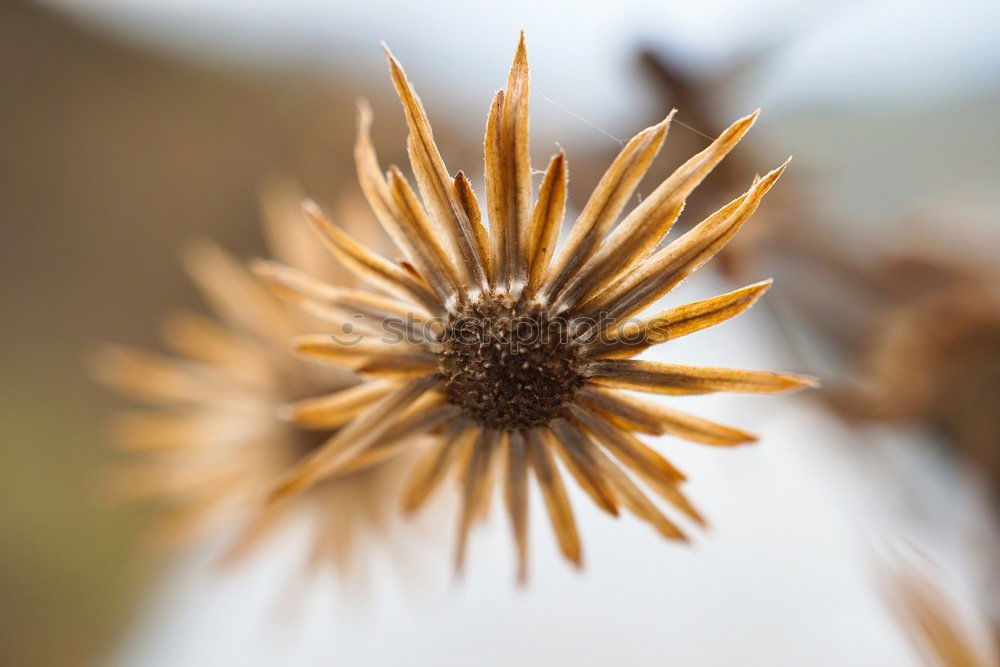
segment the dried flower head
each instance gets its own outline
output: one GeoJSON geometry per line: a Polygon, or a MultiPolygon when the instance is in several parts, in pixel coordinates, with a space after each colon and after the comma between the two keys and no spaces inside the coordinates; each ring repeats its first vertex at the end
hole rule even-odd
{"type": "Polygon", "coordinates": [[[990,486],[995,500],[1000,501],[1000,428],[995,409],[1000,397],[1000,267],[944,248],[929,249],[930,242],[912,238],[903,247],[877,253],[865,262],[815,233],[804,239],[786,233],[781,236],[781,259],[786,260],[797,281],[789,303],[838,351],[838,367],[852,370],[822,393],[827,405],[839,416],[854,420],[904,424],[930,429],[990,486]]]}
{"type": "MultiPolygon", "coordinates": [[[[167,318],[163,338],[176,357],[166,357],[114,345],[100,353],[95,370],[102,381],[151,408],[121,415],[114,426],[117,439],[129,455],[113,477],[117,491],[130,499],[155,502],[164,510],[153,534],[156,544],[170,547],[248,517],[274,478],[321,445],[338,426],[331,421],[315,428],[307,419],[289,420],[282,416],[290,402],[320,393],[343,392],[347,396],[370,390],[352,372],[297,358],[288,348],[289,338],[319,326],[318,320],[276,298],[243,264],[212,244],[202,243],[185,253],[186,268],[218,316],[218,321],[188,311],[167,318]]],[[[317,510],[311,561],[316,566],[329,562],[343,571],[349,564],[359,527],[379,528],[389,514],[384,500],[399,471],[388,464],[361,470],[361,464],[378,462],[371,457],[317,485],[309,495],[317,510]]],[[[312,234],[298,222],[300,193],[288,184],[273,183],[263,191],[265,229],[271,249],[291,265],[316,273],[331,282],[351,284],[354,279],[313,242],[312,234]]],[[[237,543],[230,556],[241,556],[278,522],[271,522],[237,543]]],[[[361,234],[375,226],[357,210],[346,212],[352,229],[361,234]]],[[[368,232],[371,242],[380,241],[368,232]]]]}
{"type": "Polygon", "coordinates": [[[886,272],[897,281],[868,344],[864,392],[856,402],[862,407],[854,412],[854,416],[930,425],[943,434],[976,468],[989,482],[996,499],[1000,501],[1000,424],[995,407],[1000,399],[1000,276],[996,266],[979,266],[925,256],[909,256],[886,262],[886,272]]]}
{"type": "Polygon", "coordinates": [[[565,209],[568,164],[561,150],[551,159],[533,204],[528,138],[529,75],[523,34],[504,90],[496,94],[489,113],[485,141],[487,228],[469,182],[461,171],[452,178],[436,146],[425,111],[398,62],[387,52],[392,79],[402,103],[410,133],[407,145],[420,196],[396,166],[383,173],[369,138],[370,111],[362,104],[355,155],[361,187],[377,217],[406,258],[398,264],[378,256],[329,221],[314,204],[306,203],[306,216],[338,259],[388,296],[333,288],[280,264],[261,262],[256,269],[281,293],[326,316],[335,327],[360,316],[364,335],[321,334],[299,338],[293,343],[302,356],[343,366],[374,379],[357,391],[369,391],[363,407],[339,393],[298,403],[294,417],[304,423],[340,425],[347,410],[358,415],[277,485],[271,499],[276,504],[322,481],[360,454],[385,448],[378,441],[388,433],[435,433],[436,439],[417,463],[403,494],[405,510],[417,509],[451,469],[457,471],[463,488],[455,566],[462,566],[468,529],[486,513],[499,470],[517,547],[520,578],[526,574],[529,470],[538,482],[564,555],[580,564],[580,544],[557,459],[600,507],[612,514],[628,509],[671,540],[685,537],[636,484],[632,474],[697,523],[703,520],[679,490],[684,475],[634,435],[667,433],[700,443],[728,446],[753,440],[747,433],[642,401],[626,391],[681,395],[723,391],[774,393],[807,386],[809,379],[786,374],[684,366],[634,360],[643,349],[722,322],[745,310],[768,288],[769,281],[642,319],[634,319],[716,253],[749,217],[784,170],[784,164],[753,183],[750,189],[662,250],[656,248],[682,210],[686,197],[747,132],[757,113],[739,120],[663,182],[620,222],[614,225],[664,141],[671,117],[631,138],[607,171],[557,253],[556,244],[565,209]]]}

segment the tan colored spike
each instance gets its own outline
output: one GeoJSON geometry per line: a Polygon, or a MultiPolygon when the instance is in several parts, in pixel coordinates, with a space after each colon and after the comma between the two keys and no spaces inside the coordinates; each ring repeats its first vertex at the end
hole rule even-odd
{"type": "Polygon", "coordinates": [[[365,324],[370,333],[405,333],[409,342],[419,342],[436,335],[437,327],[423,308],[417,305],[366,291],[336,287],[314,279],[298,270],[273,262],[257,260],[250,264],[254,272],[265,281],[276,295],[306,311],[329,321],[343,320],[344,314],[350,314],[352,323],[365,324]],[[356,316],[360,316],[364,319],[359,323],[356,316]]]}
{"type": "Polygon", "coordinates": [[[602,417],[575,406],[572,410],[573,419],[589,432],[629,469],[668,502],[698,524],[704,527],[705,521],[701,514],[692,506],[679,488],[680,483],[684,481],[683,475],[660,455],[631,434],[619,429],[602,417]]]}
{"type": "Polygon", "coordinates": [[[771,187],[777,182],[787,165],[788,161],[758,181],[744,194],[650,257],[625,278],[599,293],[577,309],[581,313],[601,313],[604,319],[619,320],[632,315],[655,302],[722,249],[753,213],[771,187]]]}
{"type": "Polygon", "coordinates": [[[403,376],[434,373],[438,363],[437,356],[424,346],[385,342],[377,339],[360,337],[340,340],[329,335],[320,334],[297,336],[292,341],[292,347],[295,353],[301,357],[348,368],[363,373],[403,376]]]}
{"type": "Polygon", "coordinates": [[[675,485],[686,480],[686,476],[658,452],[630,434],[613,425],[605,416],[579,406],[572,406],[567,410],[573,420],[588,431],[614,453],[617,458],[634,470],[675,485]]]}
{"type": "Polygon", "coordinates": [[[386,380],[379,380],[362,383],[350,388],[296,402],[286,407],[281,416],[305,428],[330,429],[344,425],[375,401],[381,399],[397,386],[395,382],[386,380]]]}
{"type": "Polygon", "coordinates": [[[429,290],[426,286],[399,267],[353,240],[326,218],[314,203],[307,201],[303,205],[303,209],[308,219],[332,252],[349,268],[361,277],[376,285],[387,292],[408,300],[414,300],[425,308],[429,313],[438,314],[442,312],[442,305],[429,290]]]}
{"type": "Polygon", "coordinates": [[[534,428],[525,433],[526,444],[530,464],[543,496],[552,527],[556,535],[561,550],[565,557],[577,567],[582,566],[582,551],[579,536],[574,517],[559,471],[548,448],[551,436],[546,436],[541,428],[534,428]]]}
{"type": "Polygon", "coordinates": [[[497,282],[501,287],[522,286],[527,276],[527,250],[531,208],[531,174],[528,132],[529,75],[523,31],[510,71],[505,91],[498,93],[491,108],[485,144],[487,193],[489,208],[494,260],[499,268],[497,282]]]}
{"type": "Polygon", "coordinates": [[[560,150],[551,160],[544,176],[531,220],[528,250],[528,278],[527,293],[529,297],[533,296],[541,286],[555,248],[565,211],[567,189],[568,171],[564,152],[560,150]]]}
{"type": "Polygon", "coordinates": [[[492,468],[499,459],[498,452],[502,435],[500,431],[489,429],[482,429],[475,445],[464,477],[461,507],[456,540],[455,563],[455,571],[460,573],[464,566],[468,534],[472,524],[483,516],[484,506],[488,505],[492,489],[490,482],[493,476],[492,468]]]}
{"type": "Polygon", "coordinates": [[[444,478],[447,472],[458,458],[474,445],[479,433],[478,427],[468,420],[460,420],[455,422],[447,432],[425,452],[417,462],[401,496],[403,512],[413,512],[422,506],[444,478]]]}
{"type": "Polygon", "coordinates": [[[223,319],[238,331],[247,332],[269,343],[277,344],[294,334],[290,321],[282,306],[249,272],[243,262],[213,243],[206,241],[199,241],[187,247],[182,254],[182,261],[186,270],[203,296],[223,319]]]}
{"type": "Polygon", "coordinates": [[[428,376],[407,382],[371,406],[340,430],[317,450],[283,477],[269,494],[269,505],[279,503],[311,487],[323,479],[335,474],[339,466],[349,461],[358,453],[375,442],[396,424],[407,407],[412,404],[437,383],[436,377],[428,376]]]}
{"type": "Polygon", "coordinates": [[[193,360],[226,368],[249,379],[262,376],[264,363],[259,358],[260,351],[255,346],[212,319],[191,311],[180,311],[169,314],[165,319],[162,326],[163,338],[167,345],[178,354],[193,360]]]}
{"type": "Polygon", "coordinates": [[[408,241],[413,250],[411,259],[420,274],[436,292],[443,302],[458,297],[460,292],[464,293],[462,280],[456,272],[454,264],[445,247],[438,241],[446,235],[440,224],[436,224],[429,218],[406,179],[396,166],[391,166],[388,175],[388,184],[397,218],[402,222],[403,229],[408,235],[408,241]]]}
{"type": "Polygon", "coordinates": [[[637,517],[653,526],[665,538],[673,540],[686,541],[687,539],[683,532],[661,512],[624,472],[596,446],[593,452],[595,464],[600,473],[614,491],[621,504],[637,517]]]}
{"type": "Polygon", "coordinates": [[[549,428],[554,437],[554,449],[580,486],[592,499],[597,506],[612,515],[618,515],[618,504],[614,494],[596,466],[593,452],[594,446],[588,437],[564,419],[558,418],[549,423],[549,428]]]}
{"type": "Polygon", "coordinates": [[[96,355],[92,364],[95,376],[102,382],[128,395],[154,403],[189,403],[210,400],[215,391],[213,384],[217,384],[218,378],[212,377],[218,373],[207,366],[168,358],[123,346],[107,345],[96,355]]]}
{"type": "Polygon", "coordinates": [[[721,446],[731,446],[755,442],[757,437],[744,431],[723,425],[646,401],[617,390],[592,385],[581,388],[578,394],[578,401],[581,405],[611,421],[619,428],[655,435],[668,434],[701,444],[721,446]]]}
{"type": "Polygon", "coordinates": [[[487,284],[491,284],[494,268],[492,260],[489,234],[482,221],[479,205],[475,194],[464,172],[460,171],[455,175],[454,182],[458,201],[470,221],[476,248],[476,253],[480,260],[487,284]]]}
{"type": "Polygon", "coordinates": [[[185,414],[177,415],[162,411],[147,410],[127,412],[116,416],[112,424],[111,431],[116,442],[125,450],[140,451],[165,451],[189,449],[196,449],[209,441],[226,440],[226,430],[219,420],[212,420],[185,414]]]}
{"type": "Polygon", "coordinates": [[[587,298],[603,284],[613,283],[645,258],[667,232],[680,213],[688,196],[712,170],[737,144],[753,124],[759,111],[739,120],[722,133],[710,146],[687,161],[662,183],[614,229],[600,248],[580,270],[559,295],[556,302],[558,309],[567,309],[587,298]]]}
{"type": "Polygon", "coordinates": [[[527,472],[528,463],[525,438],[521,431],[511,431],[506,446],[506,457],[504,495],[506,505],[517,547],[517,581],[522,584],[526,583],[528,574],[528,542],[527,531],[529,502],[527,472]]]}
{"type": "Polygon", "coordinates": [[[641,321],[626,320],[624,324],[602,334],[599,341],[591,347],[592,354],[598,357],[632,357],[650,347],[717,325],[747,310],[773,284],[770,279],[722,295],[677,307],[641,321]]]}
{"type": "Polygon", "coordinates": [[[663,121],[636,134],[621,151],[604,174],[572,228],[566,242],[561,248],[546,277],[544,295],[557,294],[593,254],[623,210],[661,148],[676,110],[672,110],[663,121]]]}
{"type": "Polygon", "coordinates": [[[392,80],[403,106],[410,134],[407,141],[408,153],[422,198],[432,217],[439,222],[446,248],[450,257],[461,260],[463,274],[473,283],[485,287],[486,281],[480,249],[471,217],[459,198],[458,193],[435,143],[429,120],[419,98],[413,90],[402,68],[387,47],[383,44],[389,63],[392,80]]]}
{"type": "Polygon", "coordinates": [[[776,393],[816,386],[816,380],[809,377],[783,373],[686,366],[635,360],[605,360],[592,363],[588,369],[589,376],[597,383],[620,388],[656,393],[680,395],[700,394],[723,391],[745,393],[776,393]]]}
{"type": "Polygon", "coordinates": [[[429,401],[423,401],[416,403],[398,423],[377,442],[363,451],[340,467],[337,474],[341,477],[354,475],[358,472],[371,468],[405,452],[409,448],[414,447],[414,439],[452,421],[459,415],[460,411],[456,406],[445,402],[443,396],[433,395],[429,401]]]}

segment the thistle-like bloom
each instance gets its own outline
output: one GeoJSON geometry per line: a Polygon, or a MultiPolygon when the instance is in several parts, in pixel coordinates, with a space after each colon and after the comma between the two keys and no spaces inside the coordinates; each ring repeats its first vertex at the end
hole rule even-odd
{"type": "MultiPolygon", "coordinates": [[[[164,340],[176,357],[161,356],[119,346],[108,347],[99,356],[95,369],[101,380],[150,408],[122,414],[115,423],[115,435],[129,456],[113,476],[119,493],[130,500],[154,502],[163,510],[152,536],[159,546],[172,546],[241,521],[250,521],[272,481],[329,438],[338,425],[329,421],[317,429],[307,422],[295,423],[285,417],[290,402],[316,394],[358,389],[361,380],[351,372],[295,357],[287,345],[292,337],[321,326],[316,319],[276,298],[243,264],[212,244],[202,243],[185,254],[186,268],[217,315],[217,320],[186,311],[166,319],[164,340]]],[[[331,564],[345,571],[363,529],[381,530],[383,521],[391,514],[384,499],[398,482],[398,465],[388,464],[359,469],[379,461],[370,457],[315,486],[307,498],[315,503],[315,536],[309,561],[316,566],[331,564]]],[[[336,283],[352,284],[354,279],[315,244],[311,233],[299,223],[299,193],[276,183],[264,192],[264,216],[270,249],[287,262],[336,283]]],[[[271,521],[236,542],[230,556],[241,556],[278,522],[271,521]]],[[[358,234],[377,227],[364,209],[347,216],[358,234]]]]}
{"type": "MultiPolygon", "coordinates": [[[[308,276],[273,263],[260,263],[256,269],[279,291],[339,326],[352,315],[362,317],[366,335],[349,339],[320,333],[293,342],[301,356],[343,366],[373,379],[354,390],[306,400],[294,407],[295,419],[313,425],[340,425],[348,412],[354,419],[274,487],[274,506],[330,476],[360,454],[385,449],[378,441],[388,433],[433,433],[434,444],[422,452],[402,495],[405,510],[418,508],[451,469],[459,475],[462,492],[456,559],[461,568],[469,528],[487,512],[495,481],[500,480],[517,547],[520,578],[526,573],[529,473],[537,480],[563,554],[579,565],[580,544],[558,460],[598,506],[615,516],[622,508],[649,522],[668,539],[685,539],[681,530],[646,496],[636,479],[698,523],[703,520],[679,490],[685,476],[635,434],[669,434],[700,443],[728,446],[753,440],[747,433],[640,400],[629,391],[684,395],[721,391],[775,393],[807,386],[809,379],[787,374],[682,366],[633,359],[649,347],[712,326],[745,310],[768,288],[768,281],[641,319],[636,318],[716,253],[752,214],[785,165],[754,181],[751,188],[668,246],[657,247],[680,213],[689,194],[750,128],[757,113],[736,122],[617,221],[666,136],[671,117],[631,138],[604,175],[560,248],[556,248],[565,207],[568,166],[561,150],[551,159],[533,203],[528,133],[529,76],[523,34],[504,90],[496,94],[489,112],[485,140],[486,224],[466,175],[450,175],[434,142],[426,112],[397,61],[387,52],[392,78],[410,129],[407,145],[420,196],[396,166],[383,173],[369,138],[370,112],[362,105],[355,154],[361,187],[378,219],[406,258],[398,264],[372,252],[329,221],[313,203],[305,204],[305,214],[334,256],[385,295],[331,288],[308,276]]],[[[394,448],[411,447],[406,438],[396,438],[394,448]]]]}

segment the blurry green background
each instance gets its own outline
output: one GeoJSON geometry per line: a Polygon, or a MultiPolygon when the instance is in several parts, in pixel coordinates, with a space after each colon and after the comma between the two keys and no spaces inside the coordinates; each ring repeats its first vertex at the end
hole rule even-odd
{"type": "MultiPolygon", "coordinates": [[[[109,39],[48,8],[20,0],[0,2],[0,240],[2,329],[0,401],[3,417],[0,458],[0,665],[85,664],[107,649],[110,635],[128,616],[151,572],[137,547],[140,512],[115,507],[100,492],[100,476],[110,457],[103,429],[115,401],[88,377],[88,358],[102,342],[113,340],[156,348],[159,321],[166,307],[197,303],[176,259],[185,242],[208,235],[245,256],[260,252],[256,187],[262,178],[278,173],[299,175],[319,200],[337,198],[337,183],[354,183],[349,174],[353,133],[354,83],[287,71],[214,67],[160,56],[109,39]]],[[[380,125],[398,130],[393,117],[380,125]]]]}

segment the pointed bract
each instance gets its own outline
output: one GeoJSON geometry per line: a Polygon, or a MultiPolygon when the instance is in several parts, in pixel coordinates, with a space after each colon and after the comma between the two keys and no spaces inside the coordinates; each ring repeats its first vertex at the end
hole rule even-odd
{"type": "Polygon", "coordinates": [[[568,174],[564,152],[560,151],[552,158],[544,176],[532,217],[528,247],[528,275],[527,296],[530,300],[540,287],[556,245],[565,210],[568,174]]]}
{"type": "Polygon", "coordinates": [[[630,140],[615,159],[598,184],[571,230],[566,242],[559,250],[557,258],[548,274],[545,290],[546,296],[559,292],[576,272],[594,253],[626,205],[661,148],[676,110],[674,110],[660,123],[644,130],[630,140]]]}

